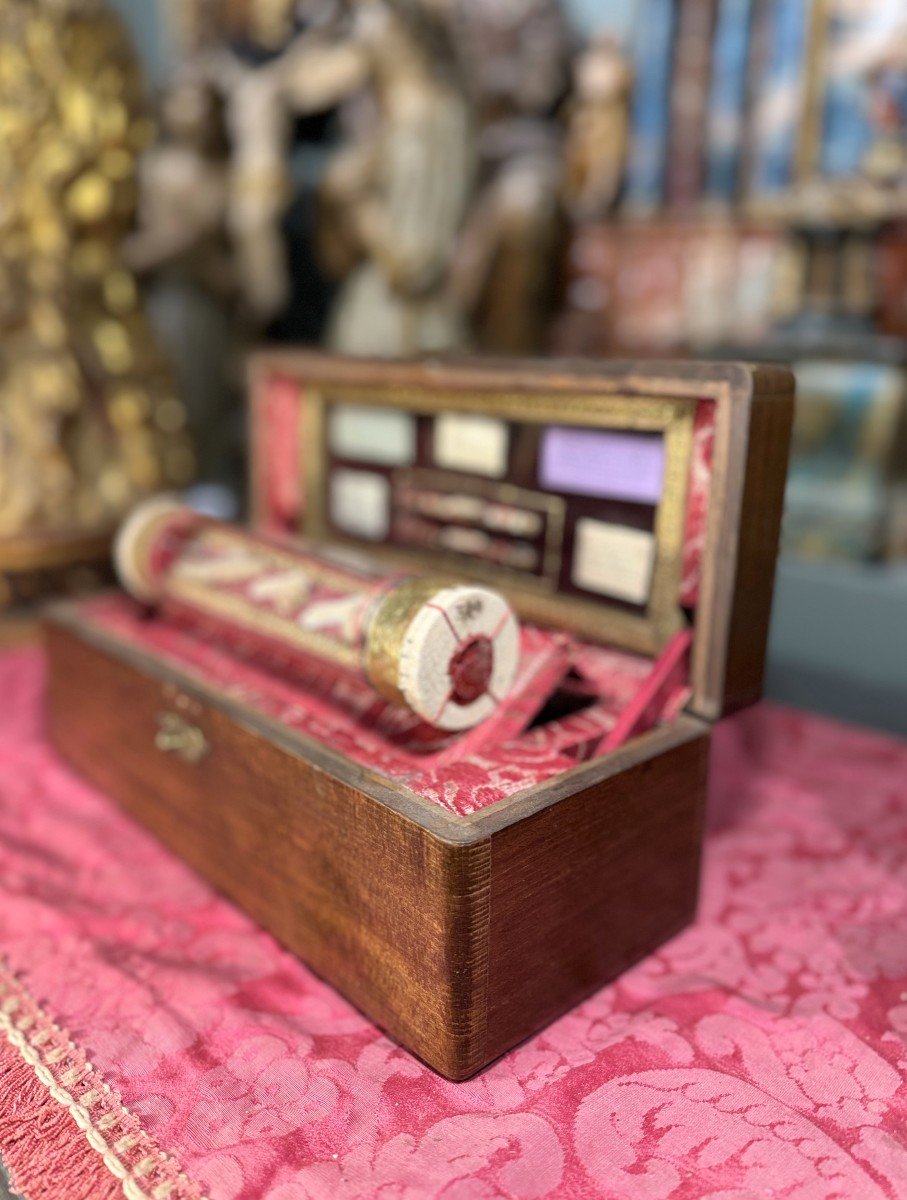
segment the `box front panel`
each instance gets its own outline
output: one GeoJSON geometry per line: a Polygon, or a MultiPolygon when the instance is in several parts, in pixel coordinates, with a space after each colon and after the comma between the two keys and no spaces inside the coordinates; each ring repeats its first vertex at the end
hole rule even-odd
{"type": "Polygon", "coordinates": [[[392,1035],[442,1073],[463,1076],[478,1070],[482,1048],[475,1029],[484,1027],[484,931],[487,925],[488,842],[480,838],[467,845],[449,842],[362,791],[282,748],[276,741],[222,711],[183,678],[153,664],[143,667],[87,639],[76,618],[73,626],[50,625],[48,716],[51,741],[67,761],[117,802],[392,1035]]]}

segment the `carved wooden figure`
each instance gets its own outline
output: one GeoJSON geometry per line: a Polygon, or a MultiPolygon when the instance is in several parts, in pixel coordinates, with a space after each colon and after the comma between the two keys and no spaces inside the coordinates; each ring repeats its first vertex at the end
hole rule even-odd
{"type": "Polygon", "coordinates": [[[563,167],[563,129],[556,110],[568,87],[570,38],[561,0],[510,0],[490,5],[483,0],[439,0],[447,12],[458,45],[469,94],[476,113],[479,162],[478,186],[456,253],[454,276],[456,290],[469,317],[479,346],[499,352],[526,353],[539,349],[543,339],[560,241],[559,209],[563,167]]]}
{"type": "Polygon", "coordinates": [[[564,190],[566,207],[571,218],[576,221],[599,220],[611,213],[617,200],[625,168],[629,129],[629,105],[632,81],[631,69],[615,40],[607,35],[592,41],[580,54],[574,68],[574,88],[569,107],[564,190]]]}

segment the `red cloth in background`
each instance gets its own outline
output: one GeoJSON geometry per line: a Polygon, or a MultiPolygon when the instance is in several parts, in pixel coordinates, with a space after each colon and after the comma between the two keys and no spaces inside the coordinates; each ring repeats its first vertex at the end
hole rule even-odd
{"type": "Polygon", "coordinates": [[[43,744],[39,709],[42,663],[36,650],[0,656],[0,956],[151,1134],[212,1200],[244,1197],[277,1200],[423,1200],[534,1200],[563,1197],[855,1200],[907,1196],[907,755],[907,747],[889,739],[768,706],[729,722],[716,734],[711,809],[700,918],[693,928],[468,1084],[447,1083],[399,1048],[104,798],[74,778],[43,744]]]}

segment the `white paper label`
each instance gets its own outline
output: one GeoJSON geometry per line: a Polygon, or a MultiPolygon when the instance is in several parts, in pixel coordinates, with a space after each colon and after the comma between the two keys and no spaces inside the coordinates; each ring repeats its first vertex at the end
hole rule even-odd
{"type": "Polygon", "coordinates": [[[384,539],[389,532],[390,516],[390,485],[383,476],[369,472],[361,472],[349,470],[338,470],[333,473],[330,483],[330,513],[332,521],[339,529],[350,534],[376,541],[384,539]]]}
{"type": "Polygon", "coordinates": [[[338,457],[389,466],[410,465],[415,461],[416,447],[416,431],[415,418],[410,414],[390,409],[374,408],[364,405],[336,405],[331,408],[329,423],[329,444],[332,451],[338,457]]]}
{"type": "Polygon", "coordinates": [[[651,533],[589,518],[581,518],[577,521],[572,570],[572,582],[579,588],[634,603],[645,604],[648,599],[655,556],[655,539],[651,533]]]}
{"type": "Polygon", "coordinates": [[[434,461],[439,467],[499,478],[507,474],[508,429],[503,421],[487,417],[445,413],[437,417],[434,428],[434,461]]]}

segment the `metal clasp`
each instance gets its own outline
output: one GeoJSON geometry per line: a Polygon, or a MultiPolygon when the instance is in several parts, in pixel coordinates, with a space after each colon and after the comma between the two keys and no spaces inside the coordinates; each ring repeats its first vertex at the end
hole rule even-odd
{"type": "Polygon", "coordinates": [[[199,727],[190,723],[176,713],[168,712],[157,713],[158,729],[154,738],[155,747],[164,752],[174,754],[187,763],[197,764],[210,752],[210,745],[199,727]]]}

